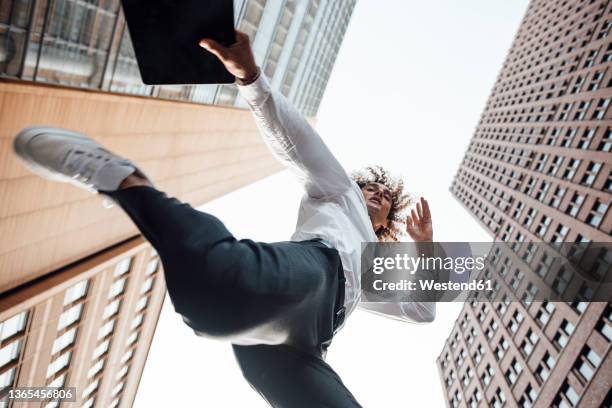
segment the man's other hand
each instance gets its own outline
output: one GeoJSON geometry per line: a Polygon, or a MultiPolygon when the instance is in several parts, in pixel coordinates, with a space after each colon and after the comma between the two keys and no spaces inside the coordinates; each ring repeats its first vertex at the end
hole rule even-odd
{"type": "Polygon", "coordinates": [[[199,45],[203,48],[217,57],[231,74],[235,76],[240,83],[245,84],[252,82],[257,78],[259,71],[254,58],[248,35],[240,31],[236,30],[236,42],[226,47],[211,39],[204,39],[200,40],[199,45]]]}

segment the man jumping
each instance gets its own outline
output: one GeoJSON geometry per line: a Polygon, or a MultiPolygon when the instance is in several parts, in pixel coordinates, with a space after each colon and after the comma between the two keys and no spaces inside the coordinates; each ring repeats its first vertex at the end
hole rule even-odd
{"type": "MultiPolygon", "coordinates": [[[[432,221],[427,201],[421,197],[414,211],[401,218],[410,201],[401,184],[379,167],[368,168],[351,178],[309,124],[281,94],[271,89],[267,80],[255,63],[247,35],[237,31],[235,43],[227,48],[205,38],[199,45],[215,55],[236,78],[239,91],[248,104],[264,140],[272,152],[295,173],[306,191],[299,212],[297,228],[289,242],[265,243],[235,239],[219,220],[159,191],[136,164],[109,151],[90,138],[67,130],[39,127],[23,129],[14,140],[14,151],[30,169],[48,179],[66,182],[106,195],[120,205],[159,254],[163,266],[168,291],[176,311],[198,334],[229,340],[245,378],[273,407],[356,407],[360,406],[335,372],[323,359],[334,335],[360,302],[360,254],[362,242],[395,241],[403,228],[417,243],[432,241],[432,221]]],[[[430,322],[435,316],[435,302],[406,302],[362,305],[373,312],[412,322],[430,322]]]]}

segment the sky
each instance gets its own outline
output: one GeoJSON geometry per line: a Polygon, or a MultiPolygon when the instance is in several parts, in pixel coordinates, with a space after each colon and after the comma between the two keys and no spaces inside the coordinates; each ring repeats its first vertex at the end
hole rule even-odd
{"type": "MultiPolygon", "coordinates": [[[[316,129],[347,170],[379,163],[404,178],[407,187],[414,195],[426,197],[431,208],[435,241],[490,242],[491,238],[448,191],[528,4],[528,0],[439,0],[435,2],[358,0],[318,114],[316,129]]],[[[359,310],[351,315],[345,326],[335,337],[326,360],[338,373],[363,407],[383,408],[416,406],[445,407],[441,383],[435,362],[463,305],[456,303],[440,303],[435,322],[428,324],[412,324],[385,319],[359,310]]],[[[135,408],[158,406],[241,407],[268,407],[243,379],[228,344],[195,336],[174,311],[170,299],[166,298],[135,401],[135,408]]],[[[288,240],[295,226],[302,190],[287,170],[210,202],[200,208],[220,218],[236,237],[265,241],[288,240]]]]}

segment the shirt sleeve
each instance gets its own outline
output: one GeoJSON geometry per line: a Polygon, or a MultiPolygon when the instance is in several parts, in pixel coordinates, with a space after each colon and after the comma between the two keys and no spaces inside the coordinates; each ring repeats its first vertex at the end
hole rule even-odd
{"type": "Polygon", "coordinates": [[[434,321],[436,314],[436,302],[375,302],[364,303],[366,302],[358,304],[360,309],[392,319],[413,323],[428,323],[434,321]]]}
{"type": "Polygon", "coordinates": [[[317,198],[322,198],[345,192],[351,185],[351,179],[317,133],[300,113],[289,102],[281,93],[271,88],[267,79],[263,73],[253,83],[246,85],[237,85],[241,96],[245,99],[253,114],[255,121],[266,144],[273,154],[294,173],[310,197],[317,198]]]}

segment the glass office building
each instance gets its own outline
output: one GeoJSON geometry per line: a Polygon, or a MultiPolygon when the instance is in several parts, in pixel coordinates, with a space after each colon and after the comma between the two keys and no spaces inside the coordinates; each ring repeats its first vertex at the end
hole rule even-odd
{"type": "MultiPolygon", "coordinates": [[[[1,77],[114,92],[229,106],[239,106],[236,87],[227,85],[147,86],[142,83],[134,53],[119,0],[1,0],[0,5],[0,73],[1,77]]],[[[236,27],[250,35],[257,61],[274,86],[292,101],[305,115],[312,116],[316,114],[354,7],[357,0],[334,1],[330,0],[235,0],[234,5],[236,27]]]]}

